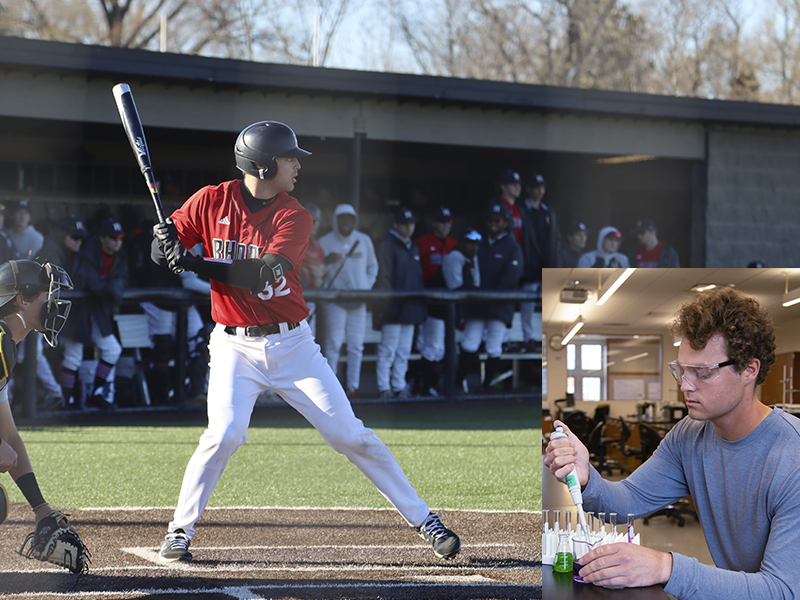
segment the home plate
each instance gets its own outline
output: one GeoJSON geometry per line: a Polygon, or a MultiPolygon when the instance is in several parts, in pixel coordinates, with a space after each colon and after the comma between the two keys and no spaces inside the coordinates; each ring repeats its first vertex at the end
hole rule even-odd
{"type": "Polygon", "coordinates": [[[159,550],[141,547],[135,548],[122,548],[122,551],[132,554],[150,562],[165,566],[181,569],[192,570],[193,566],[188,561],[181,561],[165,562],[161,560],[159,550]]]}

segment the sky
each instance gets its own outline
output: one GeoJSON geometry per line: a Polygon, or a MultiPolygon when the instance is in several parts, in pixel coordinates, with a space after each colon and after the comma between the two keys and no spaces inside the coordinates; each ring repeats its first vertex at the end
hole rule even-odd
{"type": "MultiPolygon", "coordinates": [[[[390,37],[390,25],[385,6],[387,0],[351,0],[350,14],[336,36],[333,50],[324,66],[331,67],[366,70],[414,72],[417,67],[408,49],[399,40],[392,44],[390,37]],[[385,65],[386,50],[391,44],[392,50],[390,66],[385,65]]],[[[756,28],[772,5],[771,0],[720,0],[722,1],[738,3],[740,13],[745,20],[745,33],[751,32],[756,28]]],[[[441,2],[437,0],[429,3],[422,3],[400,0],[417,13],[441,2]]],[[[641,4],[650,4],[653,0],[618,0],[634,7],[641,4]]],[[[713,0],[702,0],[706,3],[713,0]]]]}

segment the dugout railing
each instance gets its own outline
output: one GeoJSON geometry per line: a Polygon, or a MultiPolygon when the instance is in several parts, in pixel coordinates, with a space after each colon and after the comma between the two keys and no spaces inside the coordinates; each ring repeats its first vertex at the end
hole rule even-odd
{"type": "MultiPolygon", "coordinates": [[[[439,304],[445,307],[445,353],[442,377],[442,395],[437,397],[417,396],[403,398],[404,401],[446,399],[457,396],[462,399],[486,399],[541,398],[541,391],[530,386],[495,392],[475,394],[456,393],[456,372],[458,361],[457,332],[457,306],[464,303],[519,302],[533,302],[537,313],[541,314],[541,298],[539,294],[522,290],[502,292],[482,290],[469,291],[427,290],[404,292],[369,290],[341,290],[307,289],[302,293],[306,300],[317,304],[317,341],[321,342],[326,311],[319,309],[329,302],[364,302],[371,304],[394,300],[421,301],[431,304],[439,304]]],[[[175,355],[174,359],[175,381],[182,382],[186,380],[188,351],[187,328],[187,312],[190,305],[208,305],[208,300],[198,300],[197,294],[181,288],[129,288],[124,293],[124,301],[121,311],[125,313],[137,313],[140,302],[156,302],[165,306],[173,306],[177,315],[175,337],[175,355]]],[[[38,384],[30,386],[30,382],[36,382],[37,355],[34,335],[26,337],[25,362],[17,367],[17,373],[23,376],[24,385],[15,391],[15,405],[21,400],[21,415],[31,419],[41,412],[37,408],[38,384]]],[[[123,410],[171,410],[184,408],[187,400],[184,386],[177,384],[174,397],[169,405],[129,407],[123,410]]],[[[529,369],[541,369],[541,354],[527,353],[515,355],[504,355],[505,360],[524,362],[529,369]]],[[[80,303],[84,293],[72,291],[61,294],[76,303],[80,303]]],[[[378,400],[363,397],[362,401],[378,400]]],[[[520,368],[516,362],[513,369],[520,368]]]]}

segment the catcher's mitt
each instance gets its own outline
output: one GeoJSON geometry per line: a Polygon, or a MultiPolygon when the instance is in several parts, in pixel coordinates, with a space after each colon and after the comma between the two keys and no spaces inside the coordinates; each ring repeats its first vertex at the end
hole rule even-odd
{"type": "Polygon", "coordinates": [[[90,554],[75,530],[70,527],[61,527],[59,523],[62,519],[66,522],[68,517],[57,510],[53,510],[37,524],[35,531],[28,534],[20,550],[20,554],[26,557],[48,562],[64,567],[76,574],[88,572],[88,564],[90,560],[90,554]]]}

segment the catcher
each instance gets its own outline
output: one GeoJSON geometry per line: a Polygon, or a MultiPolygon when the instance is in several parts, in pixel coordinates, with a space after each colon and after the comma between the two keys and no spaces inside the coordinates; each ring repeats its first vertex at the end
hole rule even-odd
{"type": "MultiPolygon", "coordinates": [[[[68,273],[56,265],[26,259],[9,261],[0,265],[0,472],[9,472],[34,512],[37,524],[35,530],[25,538],[20,554],[64,567],[75,573],[88,572],[89,554],[77,533],[69,524],[65,515],[48,504],[40,491],[26,448],[17,430],[8,401],[8,383],[15,365],[18,343],[32,331],[41,332],[49,345],[56,347],[58,334],[64,326],[72,303],[59,297],[62,290],[69,290],[73,287],[68,273]]],[[[0,494],[0,522],[6,518],[8,501],[3,489],[0,494]]]]}

